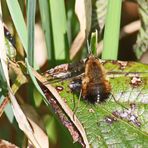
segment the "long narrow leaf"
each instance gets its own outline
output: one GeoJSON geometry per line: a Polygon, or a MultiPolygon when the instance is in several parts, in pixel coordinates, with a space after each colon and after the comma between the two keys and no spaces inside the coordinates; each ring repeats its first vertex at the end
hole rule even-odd
{"type": "Polygon", "coordinates": [[[30,0],[32,1],[28,1],[27,8],[27,18],[28,34],[28,59],[29,63],[33,68],[34,66],[34,32],[35,18],[36,2],[36,0],[30,0]]]}
{"type": "Polygon", "coordinates": [[[104,43],[103,46],[104,44],[104,46],[102,54],[102,58],[105,59],[115,59],[113,60],[117,59],[118,51],[119,34],[120,24],[121,10],[121,6],[122,0],[109,0],[108,3],[107,13],[105,25],[104,43]]]}
{"type": "Polygon", "coordinates": [[[51,60],[53,63],[55,60],[55,56],[53,46],[52,39],[51,26],[50,15],[49,15],[50,13],[49,4],[48,0],[39,0],[39,5],[41,16],[42,27],[44,32],[45,36],[46,43],[48,56],[48,60],[51,60]]]}
{"type": "MultiPolygon", "coordinates": [[[[7,0],[8,8],[9,10],[13,21],[16,29],[19,35],[25,50],[27,52],[28,45],[27,42],[27,31],[24,19],[23,20],[23,16],[19,5],[17,0],[11,1],[12,0],[7,0]],[[18,15],[19,13],[19,17],[18,15]],[[21,23],[20,21],[21,19],[21,23]]],[[[28,58],[25,58],[25,60],[27,67],[28,71],[33,82],[35,86],[40,93],[43,97],[45,102],[47,103],[47,100],[46,100],[44,95],[37,82],[34,76],[31,71],[31,68],[28,61],[28,58]]]]}
{"type": "Polygon", "coordinates": [[[55,53],[55,55],[56,59],[61,60],[65,59],[66,57],[66,43],[68,43],[67,39],[66,36],[67,38],[66,29],[66,15],[65,11],[64,0],[59,0],[57,1],[53,0],[49,0],[50,9],[51,17],[52,28],[53,38],[55,53]]]}
{"type": "MultiPolygon", "coordinates": [[[[4,79],[6,79],[8,92],[9,98],[10,96],[12,111],[13,109],[13,114],[14,114],[20,128],[28,137],[30,140],[34,145],[34,146],[39,147],[40,147],[38,142],[34,136],[32,129],[25,115],[21,109],[13,93],[11,88],[10,87],[8,71],[8,66],[6,60],[7,59],[6,56],[6,50],[5,45],[4,34],[2,20],[0,20],[0,28],[1,36],[0,41],[2,48],[0,48],[0,59],[2,67],[1,68],[3,69],[4,79]]],[[[0,15],[2,16],[1,8],[1,4],[0,7],[0,15]]]]}
{"type": "Polygon", "coordinates": [[[6,0],[8,7],[9,10],[14,24],[19,36],[21,40],[25,50],[28,51],[26,50],[27,48],[27,30],[23,16],[18,2],[17,0],[12,0],[14,1],[10,0],[6,0]]]}

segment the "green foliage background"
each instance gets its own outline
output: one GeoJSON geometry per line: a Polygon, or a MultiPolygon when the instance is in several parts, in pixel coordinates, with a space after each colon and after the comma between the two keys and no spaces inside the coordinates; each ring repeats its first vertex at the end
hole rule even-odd
{"type": "MultiPolygon", "coordinates": [[[[46,131],[49,139],[50,147],[75,147],[82,147],[77,143],[73,144],[72,136],[55,115],[45,96],[32,73],[31,67],[37,70],[41,69],[36,63],[34,43],[35,22],[39,21],[44,34],[47,51],[46,68],[42,67],[43,69],[47,69],[59,64],[70,62],[69,50],[76,35],[79,29],[79,23],[75,14],[74,9],[75,1],[53,0],[32,0],[28,1],[16,0],[7,0],[5,1],[1,1],[2,9],[2,15],[4,23],[9,29],[16,41],[16,50],[5,37],[5,46],[7,49],[7,55],[10,60],[18,64],[18,68],[11,66],[10,65],[9,78],[11,82],[11,87],[18,101],[21,106],[30,105],[33,110],[37,113],[38,118],[37,123],[42,122],[43,126],[43,131],[46,131]]],[[[108,147],[117,142],[117,147],[132,147],[133,145],[145,147],[148,143],[147,132],[147,122],[146,118],[147,108],[147,103],[142,103],[143,99],[147,98],[147,65],[136,63],[131,63],[130,66],[122,71],[119,70],[118,65],[114,65],[111,61],[105,64],[107,70],[112,71],[125,73],[139,72],[144,85],[141,92],[140,88],[132,90],[129,85],[130,81],[130,77],[126,78],[125,75],[110,80],[113,87],[113,92],[116,98],[120,92],[124,90],[124,96],[127,96],[131,91],[131,97],[133,94],[134,101],[138,104],[136,112],[144,112],[139,115],[138,116],[142,125],[141,129],[122,119],[110,125],[104,121],[104,117],[111,115],[113,111],[122,108],[112,100],[112,99],[101,105],[94,106],[83,101],[80,101],[80,105],[76,114],[86,130],[88,140],[93,147],[108,147]],[[134,98],[134,91],[138,92],[145,95],[138,98],[134,98]],[[88,110],[93,109],[95,113],[91,115],[88,110]],[[121,86],[118,82],[122,81],[125,85],[121,86]]],[[[102,59],[118,59],[118,47],[121,7],[122,1],[111,0],[107,2],[101,3],[101,0],[92,1],[93,11],[92,15],[97,14],[92,19],[92,28],[89,34],[91,35],[93,28],[98,28],[98,41],[102,41],[103,30],[105,24],[104,43],[104,48],[102,54],[102,59]],[[101,10],[102,16],[99,10],[101,10]]],[[[6,107],[4,113],[0,119],[2,121],[0,125],[0,138],[7,140],[21,147],[27,145],[27,138],[23,132],[19,128],[12,110],[12,105],[10,102],[6,107]]],[[[142,25],[135,46],[135,52],[138,58],[148,49],[147,34],[148,29],[147,24],[148,2],[143,0],[137,0],[136,3],[138,4],[141,17],[142,25]]],[[[2,63],[0,63],[0,102],[2,102],[7,95],[8,97],[9,88],[6,80],[6,76],[4,72],[2,63]]],[[[64,86],[65,91],[60,94],[67,99],[67,104],[73,110],[73,105],[69,99],[72,98],[72,94],[66,94],[67,88],[64,86]]],[[[86,57],[86,50],[83,45],[83,50],[80,51],[76,59],[83,57],[86,57]]],[[[123,97],[120,101],[124,105],[128,107],[129,97],[123,97]]],[[[65,82],[66,86],[70,82],[65,82]]],[[[23,111],[29,110],[29,107],[23,111]]]]}

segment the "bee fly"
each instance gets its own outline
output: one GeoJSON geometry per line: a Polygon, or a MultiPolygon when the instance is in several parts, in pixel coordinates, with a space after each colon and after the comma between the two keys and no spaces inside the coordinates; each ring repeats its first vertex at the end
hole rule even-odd
{"type": "Polygon", "coordinates": [[[85,63],[85,69],[84,76],[82,78],[82,84],[81,88],[82,92],[82,97],[90,102],[94,103],[103,101],[109,97],[111,90],[111,86],[109,82],[106,78],[106,73],[104,68],[98,59],[92,54],[90,54],[86,60],[85,63]]]}
{"type": "Polygon", "coordinates": [[[86,100],[91,103],[95,103],[105,101],[109,96],[111,92],[111,86],[109,82],[106,78],[106,74],[105,70],[103,66],[100,62],[94,55],[90,53],[84,64],[85,64],[84,73],[81,77],[81,79],[76,79],[71,83],[70,87],[73,92],[78,92],[80,93],[79,98],[79,100],[81,96],[86,100]]]}
{"type": "MultiPolygon", "coordinates": [[[[111,86],[108,80],[107,79],[105,70],[103,66],[97,58],[96,58],[91,52],[85,62],[85,67],[84,74],[81,79],[81,84],[79,85],[74,85],[80,90],[81,88],[79,99],[79,101],[81,96],[86,100],[87,100],[91,103],[97,103],[102,102],[109,98],[110,94],[111,95],[115,102],[120,105],[124,108],[127,109],[127,108],[118,102],[116,100],[114,96],[111,92],[111,86]]],[[[75,113],[77,108],[76,106],[75,113]]]]}
{"type": "Polygon", "coordinates": [[[55,67],[55,68],[48,71],[48,74],[59,80],[62,79],[60,80],[72,79],[72,80],[69,85],[70,88],[72,92],[79,94],[79,101],[81,97],[89,102],[94,103],[105,101],[109,96],[111,93],[111,86],[109,82],[106,77],[106,73],[104,68],[102,64],[90,51],[89,54],[86,60],[77,64],[72,64],[62,65],[55,67]],[[78,72],[78,76],[77,74],[78,72]],[[70,75],[70,79],[69,77],[70,75]]]}

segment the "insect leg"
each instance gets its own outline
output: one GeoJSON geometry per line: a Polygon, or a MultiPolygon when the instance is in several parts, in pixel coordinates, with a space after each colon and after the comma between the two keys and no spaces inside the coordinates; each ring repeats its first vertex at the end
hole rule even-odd
{"type": "Polygon", "coordinates": [[[115,102],[124,108],[128,110],[129,109],[117,101],[112,93],[111,94],[111,95],[115,102]]]}

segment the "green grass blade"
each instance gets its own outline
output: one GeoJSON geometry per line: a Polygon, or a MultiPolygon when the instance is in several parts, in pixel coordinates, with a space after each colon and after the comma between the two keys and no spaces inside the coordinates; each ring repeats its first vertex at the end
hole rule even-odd
{"type": "Polygon", "coordinates": [[[10,0],[6,0],[8,7],[10,13],[14,24],[19,36],[21,40],[25,50],[27,51],[27,30],[23,16],[18,2],[17,0],[12,0],[14,1],[10,0]]]}
{"type": "Polygon", "coordinates": [[[68,50],[67,43],[68,45],[66,30],[67,32],[66,25],[67,27],[66,20],[66,16],[65,7],[64,2],[65,4],[64,0],[60,0],[56,1],[55,0],[51,0],[49,1],[51,17],[52,30],[53,36],[53,40],[55,52],[55,58],[59,60],[67,59],[66,58],[67,54],[66,53],[66,47],[68,50]]]}
{"type": "Polygon", "coordinates": [[[27,49],[28,55],[28,59],[29,63],[33,68],[34,66],[34,32],[35,18],[36,2],[36,0],[31,0],[31,1],[29,0],[27,4],[27,18],[28,34],[28,51],[27,49]]]}
{"type": "MultiPolygon", "coordinates": [[[[16,29],[19,35],[25,50],[25,51],[29,51],[26,49],[28,49],[27,38],[27,30],[23,16],[19,5],[17,0],[11,1],[12,0],[7,0],[8,8],[9,10],[13,21],[16,29]],[[20,21],[21,19],[21,23],[20,21]]],[[[42,96],[45,98],[45,97],[36,80],[33,74],[32,75],[32,70],[29,64],[28,59],[29,58],[25,58],[25,60],[29,74],[35,86],[42,96]]],[[[43,100],[47,103],[46,99],[43,100]]]]}
{"type": "Polygon", "coordinates": [[[98,37],[98,33],[96,29],[96,32],[92,32],[91,36],[90,45],[91,51],[96,57],[97,55],[97,42],[98,38],[96,37],[98,37]]]}
{"type": "Polygon", "coordinates": [[[48,56],[48,60],[51,60],[54,64],[55,58],[54,50],[53,48],[52,37],[51,28],[50,13],[49,4],[48,0],[39,0],[39,5],[41,17],[41,19],[43,31],[45,35],[46,44],[48,56]]]}
{"type": "MultiPolygon", "coordinates": [[[[28,61],[30,65],[36,69],[37,69],[37,65],[36,65],[34,57],[34,50],[35,52],[34,45],[34,33],[35,21],[36,5],[36,0],[30,0],[32,1],[28,1],[27,6],[27,21],[28,37],[28,51],[27,49],[28,55],[28,61]]],[[[28,90],[29,94],[29,98],[33,98],[32,99],[29,99],[33,102],[31,103],[39,106],[41,103],[43,99],[42,98],[40,95],[37,90],[32,83],[28,84],[30,85],[28,90]]]]}
{"type": "Polygon", "coordinates": [[[35,77],[34,76],[32,72],[32,68],[31,68],[27,59],[26,57],[25,60],[25,61],[27,65],[28,72],[36,88],[40,93],[43,97],[44,100],[47,106],[49,104],[45,97],[45,96],[37,82],[35,77]]]}
{"type": "Polygon", "coordinates": [[[113,60],[117,59],[118,53],[118,49],[119,35],[120,25],[121,9],[122,0],[109,0],[108,2],[108,6],[106,20],[105,25],[104,42],[104,46],[102,54],[102,58],[105,59],[115,59],[113,60]]]}

